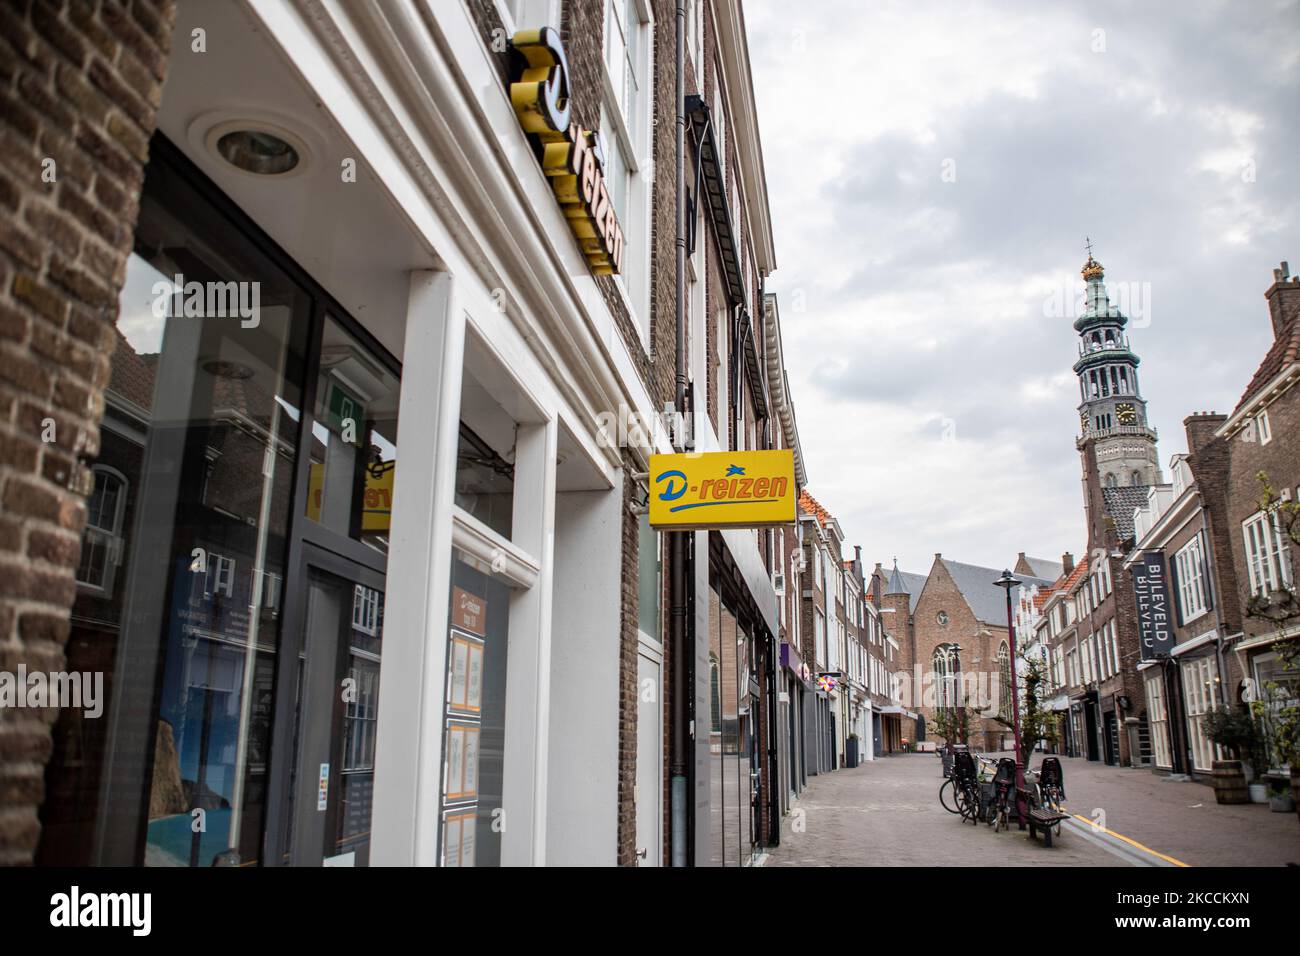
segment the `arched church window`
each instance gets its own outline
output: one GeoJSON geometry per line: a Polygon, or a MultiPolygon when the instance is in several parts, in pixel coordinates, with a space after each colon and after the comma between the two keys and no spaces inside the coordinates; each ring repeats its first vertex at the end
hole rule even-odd
{"type": "Polygon", "coordinates": [[[959,652],[955,645],[945,644],[936,648],[932,658],[936,691],[936,703],[939,708],[947,709],[958,705],[958,689],[960,666],[959,652]]]}
{"type": "Polygon", "coordinates": [[[1007,643],[1003,642],[1000,646],[997,653],[997,662],[999,677],[999,714],[1006,718],[1010,718],[1012,713],[1011,699],[1012,685],[1009,648],[1007,643]]]}

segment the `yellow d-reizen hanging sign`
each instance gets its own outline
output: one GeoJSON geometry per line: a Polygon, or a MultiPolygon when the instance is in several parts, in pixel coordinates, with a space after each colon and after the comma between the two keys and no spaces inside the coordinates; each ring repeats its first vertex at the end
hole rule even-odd
{"type": "Polygon", "coordinates": [[[783,449],[752,451],[651,455],[649,467],[649,521],[653,528],[667,530],[713,529],[743,527],[749,528],[791,525],[796,521],[797,490],[795,485],[793,450],[783,449]]]}

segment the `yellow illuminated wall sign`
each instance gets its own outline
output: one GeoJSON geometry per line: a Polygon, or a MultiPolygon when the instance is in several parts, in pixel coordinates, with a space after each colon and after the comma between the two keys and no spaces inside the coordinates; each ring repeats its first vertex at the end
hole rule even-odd
{"type": "Polygon", "coordinates": [[[751,528],[793,524],[796,519],[797,490],[795,485],[793,451],[787,449],[693,454],[651,455],[649,469],[649,518],[652,527],[666,530],[741,527],[751,528]]]}
{"type": "Polygon", "coordinates": [[[625,238],[617,220],[605,173],[605,157],[599,134],[570,122],[569,72],[563,47],[557,31],[547,27],[516,32],[510,43],[518,56],[517,74],[509,89],[512,103],[524,130],[540,143],[542,167],[594,274],[607,275],[620,272],[625,238]]]}

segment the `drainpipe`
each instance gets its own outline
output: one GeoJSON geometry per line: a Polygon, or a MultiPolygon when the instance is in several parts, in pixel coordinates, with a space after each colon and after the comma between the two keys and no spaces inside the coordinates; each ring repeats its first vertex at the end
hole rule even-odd
{"type": "MultiPolygon", "coordinates": [[[[687,616],[686,546],[691,532],[670,532],[670,573],[672,696],[670,758],[671,865],[678,868],[688,865],[688,750],[687,723],[691,709],[687,696],[689,687],[687,669],[692,658],[686,646],[687,616]]],[[[686,308],[685,266],[686,262],[685,170],[686,115],[684,98],[685,36],[685,0],[677,0],[675,21],[676,175],[675,205],[676,253],[676,349],[675,413],[684,415],[687,389],[685,312],[686,308]]]]}

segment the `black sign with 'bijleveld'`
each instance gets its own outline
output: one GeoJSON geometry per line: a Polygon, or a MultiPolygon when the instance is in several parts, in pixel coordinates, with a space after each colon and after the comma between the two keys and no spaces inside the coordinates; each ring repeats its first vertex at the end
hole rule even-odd
{"type": "Polygon", "coordinates": [[[1131,569],[1137,609],[1142,660],[1152,660],[1169,654],[1175,641],[1171,626],[1171,607],[1168,583],[1163,553],[1159,551],[1144,551],[1131,569]]]}

